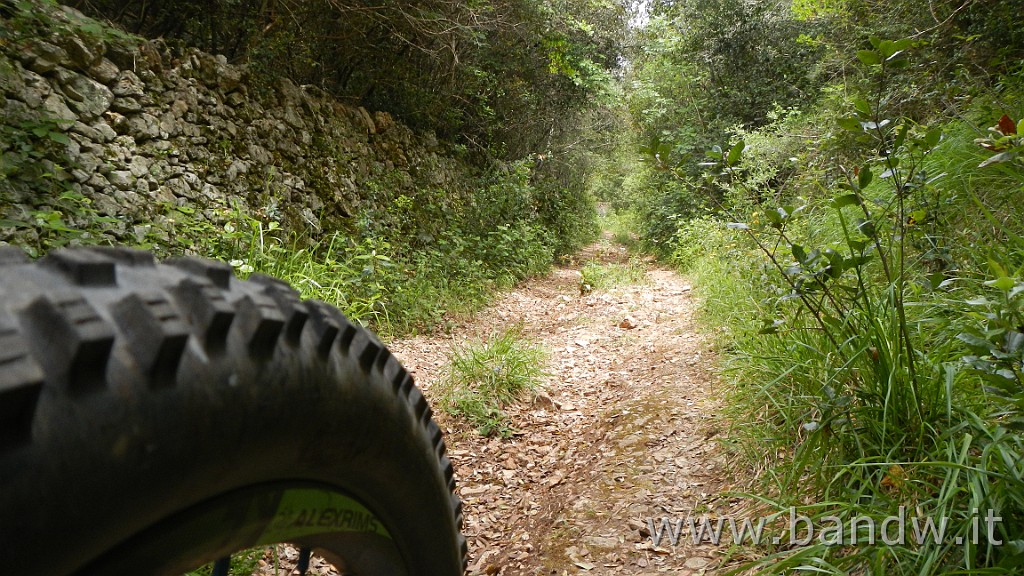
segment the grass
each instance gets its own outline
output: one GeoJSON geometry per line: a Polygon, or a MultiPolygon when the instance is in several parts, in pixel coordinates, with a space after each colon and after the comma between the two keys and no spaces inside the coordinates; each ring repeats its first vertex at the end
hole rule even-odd
{"type": "MultiPolygon", "coordinates": [[[[275,566],[277,559],[277,548],[256,547],[232,555],[231,562],[230,574],[248,576],[256,572],[260,568],[259,561],[269,554],[273,554],[275,561],[275,566]]],[[[190,572],[185,576],[211,576],[213,569],[213,564],[209,564],[190,572]]]]}
{"type": "Polygon", "coordinates": [[[453,347],[446,370],[446,375],[440,385],[440,406],[452,415],[465,417],[482,435],[508,437],[513,433],[512,424],[503,409],[539,387],[545,374],[544,369],[547,354],[541,347],[525,338],[520,324],[483,340],[453,347]]]}
{"type": "Polygon", "coordinates": [[[595,289],[606,289],[618,286],[640,283],[645,279],[645,268],[639,260],[631,259],[628,264],[622,264],[612,263],[604,264],[594,261],[590,261],[584,264],[580,271],[581,275],[580,284],[584,291],[595,289]]]}
{"type": "Polygon", "coordinates": [[[672,259],[695,280],[703,325],[711,329],[730,387],[728,417],[734,424],[727,442],[751,467],[758,478],[747,496],[776,513],[794,506],[821,526],[834,516],[846,523],[858,515],[876,519],[876,524],[904,509],[911,518],[948,519],[945,539],[889,545],[868,542],[866,533],[844,547],[818,542],[757,547],[749,555],[760,559],[740,566],[735,573],[912,574],[958,573],[1011,574],[1024,567],[1024,468],[1022,359],[1024,315],[1024,243],[1019,213],[1007,208],[1024,184],[1024,166],[978,167],[984,156],[965,122],[951,122],[943,139],[920,164],[933,179],[906,198],[914,221],[886,217],[875,220],[883,256],[842,269],[832,279],[812,285],[810,307],[771,261],[773,256],[793,278],[810,270],[802,245],[850,254],[851,235],[834,195],[861,193],[874,212],[895,196],[881,177],[868,186],[835,192],[808,175],[809,192],[799,199],[805,208],[791,220],[757,224],[775,206],[754,206],[728,220],[745,223],[765,240],[760,248],[742,228],[711,217],[681,222],[672,259]],[[882,271],[879,259],[888,257],[891,271],[905,254],[906,276],[882,271]],[[989,510],[1002,519],[991,535],[985,533],[984,518],[989,510]],[[982,531],[976,545],[970,543],[980,519],[982,531]],[[824,315],[832,310],[831,298],[844,313],[824,315]]]}
{"type": "Polygon", "coordinates": [[[637,249],[639,245],[639,240],[635,231],[637,227],[636,216],[632,211],[624,210],[610,210],[598,219],[601,230],[609,231],[612,235],[613,241],[628,248],[632,251],[637,249]]]}

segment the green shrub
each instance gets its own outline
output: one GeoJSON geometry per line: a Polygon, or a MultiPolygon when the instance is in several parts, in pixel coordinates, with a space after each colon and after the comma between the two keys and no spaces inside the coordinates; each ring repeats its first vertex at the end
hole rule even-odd
{"type": "MultiPolygon", "coordinates": [[[[745,163],[744,142],[710,153],[709,169],[724,198],[740,199],[723,208],[723,219],[691,219],[676,227],[674,260],[695,276],[705,325],[716,326],[716,342],[724,352],[723,368],[732,383],[730,408],[735,425],[730,445],[757,466],[762,484],[754,498],[781,513],[793,505],[821,526],[829,515],[845,521],[864,515],[878,522],[904,508],[913,517],[949,518],[945,541],[886,546],[869,544],[862,533],[854,546],[802,545],[786,541],[757,549],[760,559],[739,568],[761,574],[790,573],[810,566],[825,573],[926,574],[948,571],[1008,573],[1024,561],[1024,494],[1020,414],[1024,396],[1021,378],[1020,273],[1024,248],[1019,217],[995,200],[1013,195],[1024,182],[1024,173],[1012,165],[987,163],[957,121],[947,131],[885,116],[881,98],[853,96],[853,116],[841,119],[846,138],[861,142],[857,149],[878,151],[834,182],[821,177],[843,169],[793,175],[814,194],[771,194],[771,158],[769,154],[745,163]],[[974,524],[989,510],[1003,519],[989,540],[984,533],[978,545],[954,544],[956,535],[969,542],[974,524]],[[957,171],[943,175],[938,168],[953,166],[957,171]]],[[[877,70],[901,45],[874,42],[875,53],[860,56],[877,70]]]]}

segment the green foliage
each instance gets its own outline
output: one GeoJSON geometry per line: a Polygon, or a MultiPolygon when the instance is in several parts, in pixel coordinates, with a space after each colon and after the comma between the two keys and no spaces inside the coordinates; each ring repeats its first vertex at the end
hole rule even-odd
{"type": "Polygon", "coordinates": [[[508,438],[513,432],[512,425],[503,409],[537,388],[545,374],[543,367],[547,355],[542,348],[524,338],[521,325],[490,336],[483,341],[454,347],[449,359],[446,375],[440,384],[440,405],[453,415],[466,417],[484,436],[497,435],[508,438]]]}
{"type": "Polygon", "coordinates": [[[618,264],[614,263],[604,264],[593,261],[586,262],[580,269],[581,276],[580,285],[588,292],[594,289],[601,290],[624,285],[640,283],[645,279],[645,268],[641,261],[632,258],[628,264],[618,264]]]}
{"type": "MultiPolygon", "coordinates": [[[[889,83],[901,81],[911,43],[874,39],[857,56],[867,81],[849,93],[848,114],[837,117],[835,128],[818,126],[820,113],[790,116],[708,152],[707,176],[698,186],[717,191],[711,197],[718,215],[681,221],[673,239],[673,259],[697,278],[705,324],[720,327],[714,336],[725,354],[725,370],[733,381],[734,448],[760,464],[764,492],[755,498],[782,511],[794,505],[821,525],[827,516],[885,518],[905,509],[911,517],[949,518],[946,541],[886,546],[868,544],[862,534],[855,546],[783,543],[758,549],[761,559],[739,568],[765,575],[814,566],[829,573],[926,574],[948,571],[1009,573],[1024,560],[1020,535],[1024,522],[1020,433],[1022,400],[1019,288],[1024,243],[1019,242],[1022,221],[1005,202],[1023,189],[1024,173],[1013,158],[988,159],[1014,148],[1012,126],[984,100],[959,120],[927,127],[898,114],[912,107],[892,95],[889,83]],[[979,546],[952,544],[957,534],[968,541],[973,523],[989,509],[1004,519],[989,542],[983,536],[979,546]],[[998,126],[975,144],[967,118],[979,113],[998,126]],[[826,164],[818,154],[846,158],[869,153],[851,168],[826,164]],[[810,135],[811,147],[793,148],[792,134],[810,135]]],[[[668,170],[680,180],[691,177],[683,170],[668,170]]],[[[1000,100],[1012,109],[1016,100],[1000,100]]]]}
{"type": "Polygon", "coordinates": [[[577,116],[605,93],[624,32],[626,12],[620,3],[607,0],[577,2],[562,0],[493,0],[482,2],[317,0],[297,3],[289,0],[178,0],[151,5],[123,0],[77,0],[68,3],[91,14],[109,18],[129,30],[151,38],[168,38],[248,64],[256,81],[270,87],[283,74],[298,83],[316,86],[344,101],[392,113],[417,129],[436,131],[439,137],[466,145],[485,158],[491,156],[513,161],[573,142],[577,116]]]}
{"type": "MultiPolygon", "coordinates": [[[[243,551],[231,556],[231,565],[230,574],[242,576],[248,576],[257,572],[260,568],[260,560],[272,554],[276,568],[278,560],[278,554],[276,548],[271,549],[267,547],[259,547],[243,551]]],[[[186,574],[186,576],[210,576],[213,571],[213,565],[209,564],[186,574]]]]}

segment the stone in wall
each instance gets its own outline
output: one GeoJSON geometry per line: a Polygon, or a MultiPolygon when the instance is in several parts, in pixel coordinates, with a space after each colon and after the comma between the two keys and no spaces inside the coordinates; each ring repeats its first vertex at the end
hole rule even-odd
{"type": "MultiPolygon", "coordinates": [[[[85,30],[75,24],[92,21],[65,6],[53,18],[62,26],[50,35],[0,44],[0,130],[0,220],[25,221],[38,211],[49,209],[69,192],[87,199],[101,216],[109,217],[109,240],[121,243],[139,242],[139,228],[151,229],[154,222],[167,222],[172,206],[203,216],[220,225],[226,210],[238,208],[248,213],[279,219],[287,232],[315,234],[352,228],[355,215],[376,210],[402,193],[413,198],[421,190],[443,188],[452,192],[465,188],[473,171],[443,152],[433,135],[418,135],[386,114],[343,105],[316,88],[299,86],[283,78],[268,88],[249,76],[245,68],[231,64],[223,57],[116,34],[97,36],[95,22],[85,30]]],[[[0,242],[19,241],[17,228],[0,228],[0,242]]]]}

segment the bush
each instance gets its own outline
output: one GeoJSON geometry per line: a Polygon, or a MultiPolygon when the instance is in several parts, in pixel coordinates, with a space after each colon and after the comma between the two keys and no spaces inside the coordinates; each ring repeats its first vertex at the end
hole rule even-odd
{"type": "MultiPolygon", "coordinates": [[[[722,219],[692,219],[677,226],[674,259],[697,277],[705,324],[716,327],[717,344],[725,351],[724,368],[732,381],[733,443],[758,469],[763,484],[757,499],[782,512],[795,505],[811,519],[895,516],[902,506],[913,517],[949,518],[944,541],[871,546],[860,533],[854,546],[832,546],[816,541],[804,546],[785,541],[756,551],[762,559],[740,568],[768,575],[814,565],[832,573],[919,574],[949,571],[1007,573],[1023,562],[1024,496],[1020,427],[1023,402],[1020,269],[1024,252],[1019,216],[994,200],[1020,191],[1024,176],[1008,155],[998,167],[975,149],[961,122],[949,123],[946,137],[936,126],[925,127],[867,104],[885,99],[853,96],[854,116],[839,119],[856,149],[877,151],[854,168],[793,174],[813,195],[773,194],[772,167],[786,161],[769,151],[787,144],[766,142],[771,132],[758,132],[752,152],[762,155],[747,161],[743,140],[709,155],[711,178],[723,191],[722,219]],[[973,527],[990,510],[1003,521],[976,545],[953,545],[956,536],[969,543],[973,527]],[[956,172],[940,176],[939,167],[954,167],[956,172]],[[835,182],[818,177],[846,173],[835,182]]],[[[901,45],[875,41],[875,54],[860,55],[877,72],[901,45]]],[[[991,141],[1003,141],[1011,127],[1005,120],[991,141]]]]}

